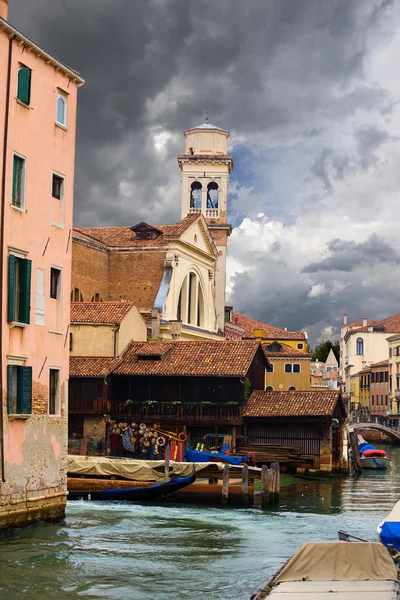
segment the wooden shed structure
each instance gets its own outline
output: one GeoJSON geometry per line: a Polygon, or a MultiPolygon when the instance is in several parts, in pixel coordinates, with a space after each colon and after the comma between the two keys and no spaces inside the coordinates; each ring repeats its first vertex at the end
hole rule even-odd
{"type": "Polygon", "coordinates": [[[312,459],[313,463],[313,468],[327,472],[347,470],[347,455],[345,435],[345,426],[346,411],[339,391],[333,390],[303,391],[259,391],[255,390],[252,394],[243,413],[244,427],[244,433],[248,446],[260,447],[275,444],[281,444],[285,446],[291,446],[299,450],[301,454],[312,459]]]}

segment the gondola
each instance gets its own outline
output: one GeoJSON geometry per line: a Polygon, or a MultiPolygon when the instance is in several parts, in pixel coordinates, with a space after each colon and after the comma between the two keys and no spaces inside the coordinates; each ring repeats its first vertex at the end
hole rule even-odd
{"type": "Polygon", "coordinates": [[[196,479],[196,472],[195,468],[190,476],[170,479],[169,481],[158,483],[148,486],[137,486],[130,488],[118,488],[99,490],[70,490],[68,498],[72,500],[85,499],[107,501],[152,501],[164,498],[171,494],[192,484],[196,479]]]}

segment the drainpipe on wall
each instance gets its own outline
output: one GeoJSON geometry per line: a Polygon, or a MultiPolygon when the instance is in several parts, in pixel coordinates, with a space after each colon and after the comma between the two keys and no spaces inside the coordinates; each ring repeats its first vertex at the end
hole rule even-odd
{"type": "MultiPolygon", "coordinates": [[[[9,38],[8,67],[7,76],[6,100],[4,126],[3,159],[2,171],[1,194],[0,229],[0,265],[3,278],[4,254],[4,232],[5,210],[6,175],[8,140],[9,110],[10,102],[10,95],[11,73],[12,59],[13,41],[14,35],[9,38]]],[[[0,296],[0,351],[1,355],[0,374],[0,448],[1,460],[0,471],[1,481],[5,482],[4,440],[3,403],[4,382],[3,379],[3,357],[3,329],[2,325],[3,313],[4,290],[2,289],[0,296]]]]}
{"type": "Polygon", "coordinates": [[[120,328],[120,324],[117,324],[114,330],[114,358],[117,358],[117,334],[120,328]]]}

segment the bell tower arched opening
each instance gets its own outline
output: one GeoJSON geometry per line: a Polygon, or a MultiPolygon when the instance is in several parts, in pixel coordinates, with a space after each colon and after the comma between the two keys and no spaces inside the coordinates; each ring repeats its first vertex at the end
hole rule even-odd
{"type": "Polygon", "coordinates": [[[210,182],[207,187],[207,211],[206,216],[209,217],[213,216],[216,217],[218,216],[219,185],[215,182],[210,182]],[[209,214],[211,212],[214,214],[209,214]]]}
{"type": "Polygon", "coordinates": [[[198,181],[196,181],[191,184],[190,205],[190,212],[201,212],[202,204],[202,184],[198,181]]]}

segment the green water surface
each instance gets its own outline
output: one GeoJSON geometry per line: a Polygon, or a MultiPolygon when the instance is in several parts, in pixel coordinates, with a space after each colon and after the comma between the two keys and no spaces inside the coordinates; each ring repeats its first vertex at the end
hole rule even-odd
{"type": "Polygon", "coordinates": [[[400,448],[386,447],[394,466],[389,471],[364,473],[361,477],[317,482],[300,480],[294,485],[282,488],[280,509],[262,512],[258,507],[247,509],[217,508],[164,504],[150,506],[121,503],[68,502],[66,521],[58,525],[43,524],[11,532],[0,538],[0,599],[29,598],[33,600],[61,599],[176,600],[184,599],[203,600],[247,600],[303,542],[314,540],[336,540],[338,529],[344,529],[371,540],[377,540],[376,527],[400,497],[400,448]]]}

